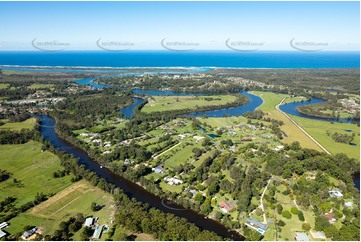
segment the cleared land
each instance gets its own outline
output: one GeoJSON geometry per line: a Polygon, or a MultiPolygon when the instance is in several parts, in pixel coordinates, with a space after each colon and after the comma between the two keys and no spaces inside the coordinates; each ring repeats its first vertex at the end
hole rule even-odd
{"type": "MultiPolygon", "coordinates": [[[[268,116],[274,119],[281,120],[285,124],[280,127],[283,132],[288,136],[284,137],[282,141],[286,143],[291,143],[295,141],[299,141],[303,148],[308,148],[317,150],[322,151],[309,137],[305,134],[294,124],[283,114],[274,107],[279,103],[280,103],[283,98],[287,97],[285,101],[288,102],[299,101],[303,98],[291,98],[289,95],[272,93],[268,92],[252,92],[256,95],[260,96],[265,102],[258,108],[263,111],[267,112],[268,116]]],[[[303,127],[301,123],[299,125],[303,127]]]]}
{"type": "Polygon", "coordinates": [[[357,125],[353,124],[341,123],[332,123],[324,121],[313,120],[300,117],[289,115],[312,136],[323,146],[333,154],[340,153],[344,153],[353,158],[359,159],[360,155],[360,129],[357,125]],[[355,146],[347,144],[335,142],[332,138],[332,134],[336,132],[349,135],[355,132],[355,137],[353,141],[355,146]],[[330,136],[326,135],[328,130],[330,132],[330,136]],[[352,132],[346,132],[346,130],[350,131],[352,132]]]}
{"type": "Polygon", "coordinates": [[[214,106],[218,105],[222,105],[236,101],[238,97],[231,95],[219,95],[215,96],[153,96],[145,106],[143,107],[142,112],[148,113],[153,112],[157,112],[177,110],[188,109],[195,109],[198,107],[214,106]]]}
{"type": "Polygon", "coordinates": [[[42,144],[34,141],[29,141],[28,143],[16,145],[0,145],[0,161],[1,169],[11,172],[10,178],[5,181],[1,182],[0,191],[0,197],[3,198],[9,196],[16,197],[15,206],[19,207],[30,201],[34,200],[36,194],[41,192],[45,194],[56,193],[62,190],[70,185],[71,176],[67,176],[60,178],[53,178],[52,173],[58,170],[62,170],[59,158],[50,152],[46,151],[41,153],[42,144]],[[15,178],[18,182],[14,182],[15,178]]]}
{"type": "Polygon", "coordinates": [[[1,121],[5,123],[4,125],[0,126],[0,130],[13,130],[30,129],[34,129],[36,123],[36,119],[35,118],[31,118],[21,122],[19,122],[9,123],[8,120],[0,120],[1,121]]]}
{"type": "Polygon", "coordinates": [[[0,89],[4,89],[8,87],[10,85],[8,84],[0,84],[0,89]]]}
{"type": "Polygon", "coordinates": [[[28,87],[28,88],[33,89],[46,89],[48,88],[53,89],[54,85],[55,84],[33,84],[29,86],[28,87]]]}
{"type": "MultiPolygon", "coordinates": [[[[11,226],[9,227],[8,232],[14,233],[22,231],[23,227],[27,225],[39,226],[44,227],[44,234],[51,234],[58,228],[61,221],[67,220],[72,216],[76,216],[77,213],[82,213],[87,216],[99,217],[99,223],[110,225],[114,215],[115,210],[113,198],[111,194],[106,193],[100,189],[91,185],[90,183],[84,180],[81,180],[66,188],[44,202],[36,206],[32,209],[16,217],[10,221],[11,226]],[[91,209],[91,202],[95,202],[105,207],[95,213],[91,209]]],[[[76,233],[73,238],[76,240],[80,240],[80,234],[76,233]]],[[[103,235],[102,239],[108,237],[103,235]]]]}

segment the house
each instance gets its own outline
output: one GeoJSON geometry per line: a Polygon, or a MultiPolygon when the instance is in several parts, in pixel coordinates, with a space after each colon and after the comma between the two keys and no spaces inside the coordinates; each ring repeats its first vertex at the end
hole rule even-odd
{"type": "Polygon", "coordinates": [[[179,179],[178,178],[177,176],[173,177],[174,178],[171,178],[167,176],[167,177],[164,178],[164,180],[168,183],[166,184],[172,185],[176,185],[183,184],[183,181],[179,179]]]}
{"type": "Polygon", "coordinates": [[[261,234],[263,235],[266,231],[267,231],[268,227],[267,225],[255,219],[251,218],[247,218],[245,225],[246,225],[251,228],[255,230],[261,234]]]}
{"type": "Polygon", "coordinates": [[[128,159],[127,157],[124,162],[124,165],[129,165],[133,163],[133,162],[128,159]]]}
{"type": "Polygon", "coordinates": [[[80,136],[84,137],[88,137],[90,135],[87,133],[81,133],[80,136]]]}
{"type": "Polygon", "coordinates": [[[152,172],[153,171],[158,174],[165,174],[165,171],[162,169],[158,167],[154,167],[156,168],[152,168],[152,172]]]}
{"type": "Polygon", "coordinates": [[[285,147],[282,145],[280,145],[275,148],[274,149],[275,151],[279,151],[283,149],[285,147]]]}
{"type": "Polygon", "coordinates": [[[339,198],[343,197],[343,195],[340,191],[336,190],[333,190],[329,191],[329,193],[331,198],[335,197],[339,198]]]}
{"type": "Polygon", "coordinates": [[[232,201],[223,201],[225,202],[220,202],[219,205],[222,211],[222,212],[227,213],[231,212],[234,208],[234,202],[232,201]]]}
{"type": "Polygon", "coordinates": [[[174,119],[173,122],[175,126],[182,126],[186,125],[186,122],[182,120],[174,119]]]}
{"type": "Polygon", "coordinates": [[[310,241],[309,237],[308,236],[305,232],[295,232],[295,237],[293,238],[297,241],[310,241]]]}
{"type": "Polygon", "coordinates": [[[310,230],[311,235],[314,239],[318,239],[325,240],[326,238],[326,237],[323,231],[314,231],[310,230]]]}
{"type": "Polygon", "coordinates": [[[94,223],[94,218],[90,217],[86,218],[84,225],[84,227],[92,227],[94,223]]]}
{"type": "Polygon", "coordinates": [[[6,233],[4,232],[0,229],[0,239],[4,237],[5,235],[6,237],[6,233]]]}
{"type": "Polygon", "coordinates": [[[2,222],[0,225],[0,229],[1,229],[5,228],[9,226],[7,222],[2,222]]]}
{"type": "Polygon", "coordinates": [[[334,213],[330,212],[329,213],[325,213],[323,216],[328,219],[330,223],[332,223],[336,222],[335,216],[334,213]]]}
{"type": "Polygon", "coordinates": [[[205,138],[206,137],[200,136],[193,136],[193,137],[196,141],[197,142],[205,138]]]}
{"type": "Polygon", "coordinates": [[[244,141],[252,141],[253,139],[253,137],[251,136],[246,136],[241,139],[244,141]]]}
{"type": "Polygon", "coordinates": [[[352,207],[353,203],[352,201],[348,201],[350,202],[345,202],[344,206],[348,207],[352,207]]]}
{"type": "Polygon", "coordinates": [[[179,140],[183,140],[186,136],[183,134],[179,134],[178,137],[181,139],[179,140]]]}
{"type": "Polygon", "coordinates": [[[21,238],[25,240],[32,236],[36,232],[37,228],[36,227],[30,230],[25,231],[22,235],[21,238]]]}
{"type": "Polygon", "coordinates": [[[94,231],[92,238],[95,239],[100,239],[103,227],[103,225],[97,225],[94,231]]]}

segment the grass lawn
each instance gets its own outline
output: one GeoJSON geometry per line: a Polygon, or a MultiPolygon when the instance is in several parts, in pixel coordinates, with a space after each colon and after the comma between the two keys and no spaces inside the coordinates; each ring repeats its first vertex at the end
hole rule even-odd
{"type": "MultiPolygon", "coordinates": [[[[281,233],[280,234],[280,240],[293,240],[294,234],[295,232],[299,231],[303,231],[302,228],[302,224],[306,222],[304,222],[300,221],[297,215],[293,214],[292,215],[291,219],[284,218],[282,215],[277,214],[277,220],[283,220],[286,224],[282,229],[281,233]]],[[[283,207],[284,212],[286,210],[290,211],[291,208],[296,206],[288,195],[284,195],[280,193],[287,189],[285,185],[279,185],[278,188],[281,192],[276,192],[277,202],[281,204],[283,207]]],[[[314,213],[310,210],[302,210],[305,220],[310,224],[313,229],[314,226],[315,219],[314,217],[314,213]]],[[[271,212],[270,208],[268,211],[272,214],[273,214],[273,209],[271,212]]],[[[310,234],[308,233],[308,234],[310,238],[310,234]]]]}
{"type": "MultiPolygon", "coordinates": [[[[10,226],[7,232],[14,233],[21,231],[25,225],[32,225],[44,227],[44,234],[52,234],[58,227],[61,221],[67,220],[72,216],[76,216],[77,213],[82,213],[85,217],[88,216],[99,217],[99,224],[106,224],[110,225],[111,220],[113,220],[115,209],[113,206],[114,202],[111,194],[106,193],[100,189],[91,185],[90,183],[84,180],[75,183],[58,193],[44,202],[38,205],[26,212],[10,220],[10,226]],[[91,211],[91,202],[97,202],[95,203],[105,206],[99,211],[95,212],[91,211]]],[[[78,232],[72,237],[76,240],[80,240],[80,233],[78,232]]]]}
{"type": "Polygon", "coordinates": [[[360,155],[360,129],[357,125],[353,124],[341,123],[332,123],[324,121],[315,120],[303,118],[295,116],[290,116],[322,145],[330,152],[333,154],[340,153],[346,153],[350,157],[354,158],[359,159],[360,155]],[[334,141],[331,136],[336,132],[350,135],[355,132],[355,137],[353,142],[357,145],[353,146],[347,144],[339,143],[334,141]],[[329,137],[326,133],[327,129],[331,134],[329,137]],[[347,132],[344,130],[352,130],[352,132],[347,132]]]}
{"type": "Polygon", "coordinates": [[[8,87],[10,85],[8,84],[0,84],[0,89],[4,89],[8,87]]]}
{"type": "Polygon", "coordinates": [[[168,191],[172,192],[181,193],[183,190],[183,185],[170,185],[165,182],[166,181],[161,181],[159,184],[163,191],[168,191]]]}
{"type": "Polygon", "coordinates": [[[36,119],[34,118],[30,118],[22,122],[19,122],[9,123],[8,120],[0,120],[5,123],[4,125],[0,126],[0,130],[15,130],[17,131],[23,129],[34,129],[36,123],[36,119]]]}
{"type": "Polygon", "coordinates": [[[172,169],[177,166],[184,165],[186,164],[186,160],[192,161],[193,152],[191,151],[196,147],[199,145],[195,146],[189,145],[191,146],[186,146],[186,147],[175,154],[165,161],[164,166],[165,168],[172,169]]]}
{"type": "Polygon", "coordinates": [[[11,172],[12,174],[8,180],[2,182],[0,188],[0,197],[12,196],[18,198],[15,202],[16,207],[19,207],[28,202],[34,200],[35,194],[42,192],[45,194],[56,193],[62,190],[70,185],[71,176],[67,176],[54,179],[52,175],[53,171],[62,170],[59,158],[48,151],[41,152],[42,143],[30,141],[28,143],[15,145],[0,145],[0,159],[1,169],[11,172]],[[13,179],[20,181],[18,184],[14,183],[13,179]]]}
{"type": "Polygon", "coordinates": [[[212,106],[217,105],[221,105],[233,102],[237,100],[237,97],[232,95],[219,95],[215,96],[153,96],[145,106],[143,107],[142,112],[148,113],[153,112],[157,112],[174,110],[189,109],[189,108],[194,109],[198,107],[212,106]]]}

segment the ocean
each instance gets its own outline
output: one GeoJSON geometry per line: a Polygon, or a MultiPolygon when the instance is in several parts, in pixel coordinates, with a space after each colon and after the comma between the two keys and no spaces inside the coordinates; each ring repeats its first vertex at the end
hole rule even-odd
{"type": "Polygon", "coordinates": [[[2,51],[0,54],[0,66],[8,65],[27,66],[50,66],[73,67],[117,67],[121,68],[136,67],[169,67],[183,67],[188,68],[192,67],[253,68],[360,68],[360,52],[328,52],[324,51],[314,52],[288,51],[262,51],[248,52],[226,51],[191,51],[185,52],[163,51],[135,51],[117,52],[95,51],[70,51],[52,52],[30,51],[2,51]]]}

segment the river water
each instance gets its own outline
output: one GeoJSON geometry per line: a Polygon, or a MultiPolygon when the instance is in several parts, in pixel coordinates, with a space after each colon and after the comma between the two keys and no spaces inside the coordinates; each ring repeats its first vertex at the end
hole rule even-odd
{"type": "Polygon", "coordinates": [[[55,120],[49,116],[45,115],[40,115],[41,123],[40,128],[40,132],[44,138],[53,144],[56,149],[60,150],[78,157],[79,163],[85,165],[90,170],[95,172],[100,177],[104,178],[111,183],[122,189],[128,196],[136,198],[139,201],[147,203],[151,206],[159,209],[162,211],[173,214],[177,216],[185,218],[189,221],[197,225],[198,227],[212,231],[226,238],[234,240],[245,240],[237,231],[230,230],[220,223],[212,219],[208,219],[192,210],[186,209],[171,202],[160,198],[147,191],[140,186],[127,180],[120,176],[115,174],[105,167],[101,168],[101,166],[91,158],[90,158],[86,152],[78,148],[59,138],[55,131],[55,120]]]}

